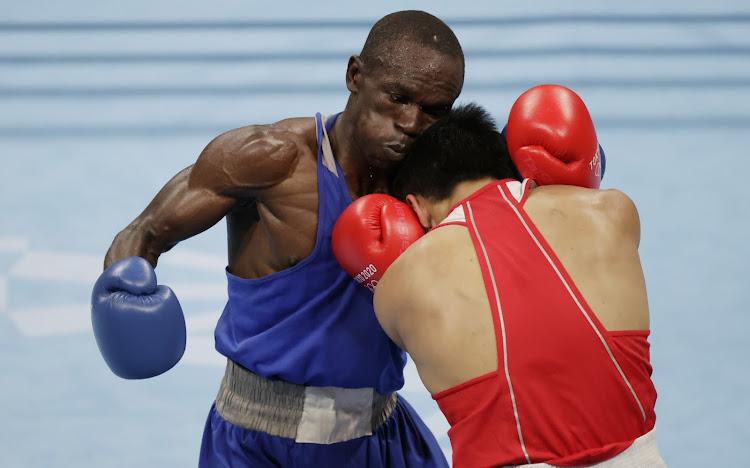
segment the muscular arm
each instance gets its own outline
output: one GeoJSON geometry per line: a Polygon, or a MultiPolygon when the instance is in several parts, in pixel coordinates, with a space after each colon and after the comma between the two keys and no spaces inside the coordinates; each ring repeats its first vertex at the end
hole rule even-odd
{"type": "MultiPolygon", "coordinates": [[[[452,258],[451,254],[436,255],[436,246],[441,244],[433,240],[447,230],[443,228],[421,238],[411,246],[388,267],[376,287],[374,297],[374,307],[377,318],[382,328],[395,344],[411,354],[415,349],[409,350],[407,345],[422,342],[423,320],[426,315],[435,320],[438,314],[435,305],[443,297],[438,291],[446,291],[442,287],[445,280],[446,262],[452,258]]],[[[430,323],[434,330],[435,322],[430,323]]]]}
{"type": "Polygon", "coordinates": [[[426,388],[433,394],[497,369],[497,357],[493,317],[475,250],[469,230],[462,226],[445,226],[427,234],[406,250],[385,272],[375,291],[374,304],[376,315],[383,329],[396,344],[409,353],[426,388]]]}
{"type": "Polygon", "coordinates": [[[298,142],[289,133],[265,127],[246,127],[230,131],[214,139],[203,151],[195,164],[181,171],[168,182],[140,215],[116,236],[106,255],[104,264],[105,268],[120,259],[131,256],[140,256],[156,266],[159,256],[181,241],[207,230],[223,218],[241,198],[254,198],[258,189],[269,187],[285,179],[293,169],[298,153],[298,142]]]}
{"type": "Polygon", "coordinates": [[[105,268],[120,259],[131,256],[140,256],[156,266],[160,254],[167,251],[179,242],[206,230],[222,219],[236,201],[230,197],[222,196],[207,188],[190,184],[191,176],[195,170],[194,164],[174,176],[159,192],[143,212],[122,231],[115,238],[105,257],[105,268]]]}
{"type": "Polygon", "coordinates": [[[376,316],[382,328],[392,341],[402,349],[406,350],[405,345],[398,331],[400,323],[399,318],[410,313],[409,312],[405,303],[409,296],[405,294],[404,288],[406,287],[404,282],[410,280],[404,270],[408,268],[408,264],[398,258],[386,271],[376,288],[373,301],[376,316]]]}

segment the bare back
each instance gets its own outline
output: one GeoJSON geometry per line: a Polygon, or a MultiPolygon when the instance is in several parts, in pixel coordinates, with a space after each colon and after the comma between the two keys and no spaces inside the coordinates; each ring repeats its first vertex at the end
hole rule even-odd
{"type": "MultiPolygon", "coordinates": [[[[496,339],[491,310],[484,281],[471,235],[466,227],[448,225],[430,232],[411,247],[389,268],[376,290],[375,301],[376,312],[387,333],[410,353],[428,390],[437,393],[497,369],[496,339]]],[[[637,212],[628,198],[620,192],[592,190],[566,186],[551,186],[532,189],[523,208],[545,238],[604,327],[610,331],[648,328],[648,310],[644,280],[638,255],[639,230],[637,212]]]]}
{"type": "Polygon", "coordinates": [[[541,187],[531,190],[524,208],[560,260],[603,326],[609,331],[632,330],[647,330],[649,326],[649,315],[645,282],[638,252],[640,237],[640,224],[635,206],[623,193],[613,190],[593,190],[561,185],[541,187]]]}

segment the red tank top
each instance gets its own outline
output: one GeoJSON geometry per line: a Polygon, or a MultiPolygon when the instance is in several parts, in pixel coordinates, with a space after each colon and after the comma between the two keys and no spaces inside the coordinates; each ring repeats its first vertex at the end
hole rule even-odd
{"type": "Polygon", "coordinates": [[[461,202],[440,225],[459,224],[469,228],[481,267],[495,325],[499,369],[432,396],[452,426],[449,431],[455,468],[500,466],[543,462],[560,466],[588,465],[611,458],[629,447],[634,440],[654,428],[656,392],[652,382],[649,355],[648,331],[607,332],[585,301],[558,259],[522,207],[528,193],[529,179],[523,182],[504,180],[491,183],[461,202]]]}

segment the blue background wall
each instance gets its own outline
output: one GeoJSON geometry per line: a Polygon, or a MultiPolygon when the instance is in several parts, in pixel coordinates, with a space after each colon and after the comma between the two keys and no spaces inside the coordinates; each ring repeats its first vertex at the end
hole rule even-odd
{"type": "MultiPolygon", "coordinates": [[[[381,1],[359,6],[344,1],[255,3],[226,0],[111,3],[76,0],[3,2],[0,23],[0,455],[0,467],[184,467],[196,464],[204,421],[223,372],[223,360],[213,349],[212,331],[224,303],[225,227],[223,223],[165,254],[157,270],[161,282],[172,285],[187,312],[188,349],[181,363],[167,374],[147,381],[122,381],[111,374],[100,357],[90,329],[89,294],[113,236],[136,216],[174,173],[192,163],[209,140],[232,127],[341,110],[348,98],[343,79],[348,56],[359,52],[370,26],[382,15],[405,8],[425,9],[445,20],[455,30],[467,56],[466,85],[459,102],[476,101],[487,107],[502,124],[515,98],[532,85],[551,82],[573,87],[587,102],[609,160],[603,186],[620,188],[635,200],[642,217],[641,253],[651,301],[653,377],[658,390],[657,423],[662,454],[670,466],[741,466],[750,435],[748,348],[744,326],[748,326],[750,196],[743,186],[750,168],[746,154],[750,141],[750,7],[743,1],[658,1],[609,4],[589,0],[509,2],[381,1]]],[[[415,405],[448,452],[447,425],[410,365],[404,395],[415,405]]]]}

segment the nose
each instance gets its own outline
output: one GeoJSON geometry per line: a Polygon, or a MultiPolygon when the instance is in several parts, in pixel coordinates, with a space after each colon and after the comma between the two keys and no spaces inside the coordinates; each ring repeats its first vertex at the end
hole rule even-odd
{"type": "Polygon", "coordinates": [[[406,135],[412,138],[416,138],[426,127],[420,105],[412,104],[402,106],[400,114],[396,121],[396,128],[406,135]]]}

